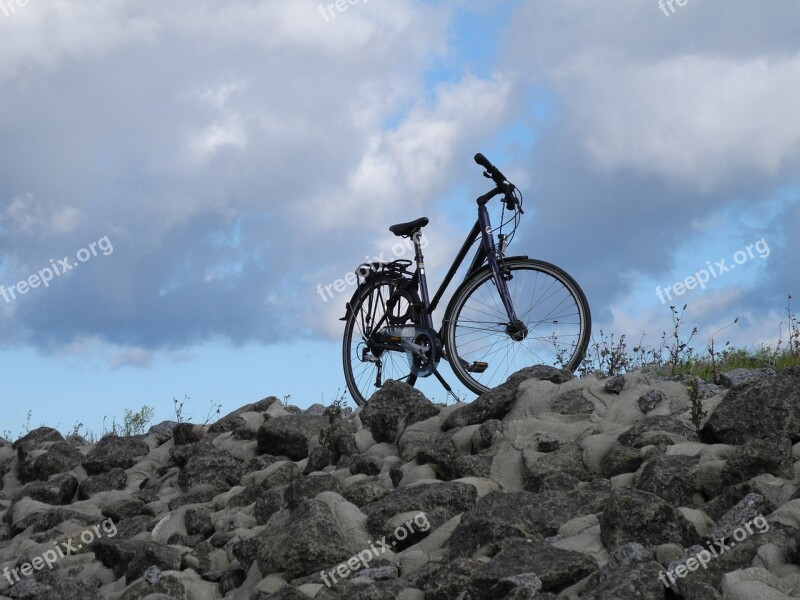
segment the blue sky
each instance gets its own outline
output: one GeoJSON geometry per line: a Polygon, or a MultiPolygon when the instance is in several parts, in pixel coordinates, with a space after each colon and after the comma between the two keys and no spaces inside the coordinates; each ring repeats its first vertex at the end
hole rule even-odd
{"type": "MultiPolygon", "coordinates": [[[[798,298],[800,106],[800,6],[787,0],[764,6],[694,1],[666,16],[655,1],[450,1],[370,0],[323,17],[316,1],[33,0],[0,17],[0,283],[6,290],[66,257],[80,265],[7,302],[0,295],[0,345],[3,406],[0,429],[19,433],[27,419],[69,430],[76,421],[97,432],[126,408],[155,407],[157,421],[172,417],[172,398],[190,396],[186,411],[200,422],[216,402],[226,412],[268,395],[289,396],[299,406],[333,399],[344,386],[340,361],[341,316],[352,289],[324,301],[316,291],[350,272],[364,257],[399,253],[387,225],[428,215],[426,258],[434,289],[474,219],[474,198],[487,187],[471,157],[481,150],[524,191],[527,210],[512,250],[561,265],[578,280],[590,300],[595,328],[657,344],[671,317],[655,293],[758,242],[770,249],[676,298],[704,344],[710,334],[739,317],[737,326],[725,330],[726,340],[747,345],[776,342],[788,293],[798,298]],[[113,251],[90,253],[104,237],[113,251]]],[[[437,382],[425,381],[422,389],[437,400],[445,397],[437,382]]]]}

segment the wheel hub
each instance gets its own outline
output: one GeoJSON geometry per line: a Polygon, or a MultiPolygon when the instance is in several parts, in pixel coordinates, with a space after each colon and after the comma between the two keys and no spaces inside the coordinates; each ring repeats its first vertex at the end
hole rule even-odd
{"type": "Polygon", "coordinates": [[[506,332],[514,341],[519,342],[523,341],[527,337],[528,333],[528,328],[524,323],[520,321],[515,321],[517,322],[509,323],[506,327],[506,332]]]}

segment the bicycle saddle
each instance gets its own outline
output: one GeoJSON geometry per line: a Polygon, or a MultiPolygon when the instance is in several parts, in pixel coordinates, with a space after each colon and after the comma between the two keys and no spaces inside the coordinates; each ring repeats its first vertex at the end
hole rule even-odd
{"type": "Polygon", "coordinates": [[[424,227],[429,223],[429,219],[426,217],[422,217],[409,222],[402,223],[393,225],[389,227],[390,231],[397,236],[408,236],[418,229],[424,227]]]}

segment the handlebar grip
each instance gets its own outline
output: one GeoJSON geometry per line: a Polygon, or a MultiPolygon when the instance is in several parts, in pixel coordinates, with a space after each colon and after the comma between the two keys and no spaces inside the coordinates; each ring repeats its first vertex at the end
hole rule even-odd
{"type": "Polygon", "coordinates": [[[474,157],[475,162],[479,165],[483,167],[488,171],[492,172],[495,168],[485,156],[481,153],[477,153],[474,157]]]}
{"type": "Polygon", "coordinates": [[[486,171],[497,185],[502,185],[506,178],[504,174],[498,169],[481,153],[477,153],[474,157],[476,163],[485,168],[486,171]]]}

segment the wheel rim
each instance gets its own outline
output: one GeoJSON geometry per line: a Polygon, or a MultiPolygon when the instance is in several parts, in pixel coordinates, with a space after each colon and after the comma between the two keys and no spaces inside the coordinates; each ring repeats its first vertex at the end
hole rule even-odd
{"type": "MultiPolygon", "coordinates": [[[[375,386],[380,361],[381,384],[390,379],[401,380],[409,376],[410,369],[407,357],[404,353],[392,351],[377,352],[377,355],[368,349],[367,341],[373,332],[376,324],[380,323],[386,313],[386,303],[396,287],[389,282],[383,282],[369,289],[359,297],[352,309],[352,313],[348,319],[344,345],[344,359],[346,380],[352,396],[358,405],[362,405],[379,388],[375,386]]],[[[390,324],[398,324],[398,316],[411,315],[411,304],[404,297],[392,310],[390,323],[384,319],[381,328],[390,324]]]]}
{"type": "Polygon", "coordinates": [[[510,324],[492,277],[488,272],[463,292],[460,302],[456,305],[448,331],[448,346],[452,355],[451,363],[456,373],[468,387],[479,393],[503,383],[509,375],[527,366],[543,364],[574,369],[582,357],[588,337],[588,310],[581,305],[582,294],[574,283],[538,265],[518,263],[510,266],[513,277],[507,284],[518,318],[527,330],[525,336],[513,335],[517,328],[510,324]],[[484,373],[468,372],[460,361],[470,365],[477,361],[489,363],[484,373]]]}

